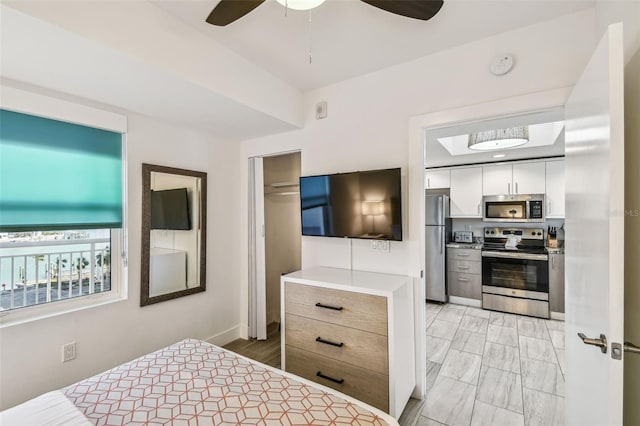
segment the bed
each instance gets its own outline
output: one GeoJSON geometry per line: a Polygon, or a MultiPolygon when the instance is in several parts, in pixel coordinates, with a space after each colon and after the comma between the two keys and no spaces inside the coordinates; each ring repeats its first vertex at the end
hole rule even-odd
{"type": "Polygon", "coordinates": [[[398,425],[396,420],[377,409],[326,387],[262,364],[203,341],[187,339],[59,390],[48,393],[0,413],[1,426],[18,425],[133,425],[137,424],[208,425],[254,424],[259,425],[300,424],[398,425]]]}

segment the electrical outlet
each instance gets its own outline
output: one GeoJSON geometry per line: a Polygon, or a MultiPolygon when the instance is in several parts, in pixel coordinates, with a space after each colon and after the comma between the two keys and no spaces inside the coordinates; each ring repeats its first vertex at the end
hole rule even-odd
{"type": "Polygon", "coordinates": [[[388,240],[372,240],[370,244],[370,248],[372,251],[383,252],[390,252],[390,244],[388,240]]]}
{"type": "Polygon", "coordinates": [[[67,362],[72,360],[76,358],[76,342],[73,342],[65,344],[62,347],[62,362],[67,362]]]}

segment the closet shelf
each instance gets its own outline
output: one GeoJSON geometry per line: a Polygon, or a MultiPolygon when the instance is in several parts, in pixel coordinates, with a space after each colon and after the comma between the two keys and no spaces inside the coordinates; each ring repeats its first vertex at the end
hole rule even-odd
{"type": "Polygon", "coordinates": [[[273,183],[264,185],[265,190],[264,192],[265,196],[270,195],[290,196],[291,195],[299,195],[299,182],[275,182],[273,183]]]}
{"type": "Polygon", "coordinates": [[[263,186],[270,188],[279,188],[288,187],[299,186],[299,182],[275,182],[270,184],[266,184],[263,186]]]}
{"type": "Polygon", "coordinates": [[[284,191],[282,192],[266,192],[265,195],[275,195],[282,196],[299,195],[299,191],[284,191]]]}

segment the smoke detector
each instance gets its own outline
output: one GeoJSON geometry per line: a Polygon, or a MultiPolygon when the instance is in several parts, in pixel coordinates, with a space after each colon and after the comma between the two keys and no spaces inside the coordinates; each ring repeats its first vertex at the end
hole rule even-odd
{"type": "Polygon", "coordinates": [[[514,59],[512,55],[508,54],[501,54],[492,60],[489,67],[492,74],[499,76],[507,74],[512,68],[514,64],[514,59]]]}

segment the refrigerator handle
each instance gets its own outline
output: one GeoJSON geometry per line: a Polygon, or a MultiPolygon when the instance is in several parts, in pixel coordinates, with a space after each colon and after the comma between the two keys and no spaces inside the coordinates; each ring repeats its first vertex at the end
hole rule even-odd
{"type": "Polygon", "coordinates": [[[441,241],[440,254],[444,254],[446,235],[445,231],[446,217],[446,199],[448,199],[444,196],[442,197],[441,198],[441,208],[442,208],[441,212],[443,223],[442,221],[443,226],[439,227],[441,235],[440,236],[441,241]]]}
{"type": "Polygon", "coordinates": [[[442,218],[443,220],[442,224],[444,225],[446,220],[446,214],[447,210],[446,207],[446,197],[442,196],[444,197],[441,197],[442,211],[442,218]]]}

